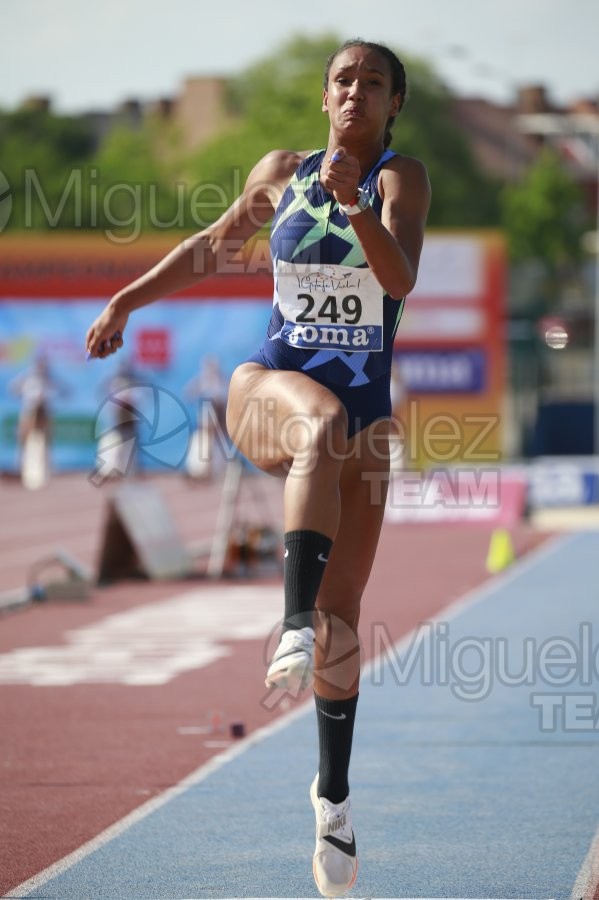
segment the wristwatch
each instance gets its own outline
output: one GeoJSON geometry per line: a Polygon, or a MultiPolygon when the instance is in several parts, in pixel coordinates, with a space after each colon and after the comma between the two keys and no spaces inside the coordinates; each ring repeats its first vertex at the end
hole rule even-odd
{"type": "Polygon", "coordinates": [[[364,211],[370,204],[368,192],[363,190],[362,188],[358,188],[356,196],[353,202],[345,205],[339,204],[339,208],[345,215],[350,216],[356,215],[364,211]]]}

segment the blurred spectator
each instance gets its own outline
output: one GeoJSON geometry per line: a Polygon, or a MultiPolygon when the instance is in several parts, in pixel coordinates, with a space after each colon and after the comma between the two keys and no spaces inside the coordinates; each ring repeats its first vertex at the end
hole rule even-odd
{"type": "Polygon", "coordinates": [[[9,391],[22,399],[18,425],[19,467],[23,484],[32,490],[41,487],[48,479],[50,472],[49,454],[52,437],[52,417],[51,404],[54,399],[68,395],[68,390],[65,384],[52,374],[47,358],[43,353],[35,358],[32,368],[16,376],[9,384],[9,391]]]}
{"type": "Polygon", "coordinates": [[[221,369],[217,357],[210,354],[201,359],[198,373],[184,386],[184,394],[187,399],[198,402],[198,411],[197,428],[192,438],[188,458],[187,471],[194,477],[209,477],[218,474],[225,460],[224,452],[228,443],[226,427],[226,413],[228,382],[221,369]]]}

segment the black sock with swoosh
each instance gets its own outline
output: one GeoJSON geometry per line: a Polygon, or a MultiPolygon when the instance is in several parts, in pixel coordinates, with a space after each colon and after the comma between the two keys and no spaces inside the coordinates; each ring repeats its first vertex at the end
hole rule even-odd
{"type": "Polygon", "coordinates": [[[309,626],[313,628],[313,614],[320,585],[332,545],[331,539],[319,532],[308,530],[288,531],[284,537],[284,587],[285,607],[283,631],[309,626]]]}
{"type": "Polygon", "coordinates": [[[319,741],[319,778],[317,792],[318,796],[324,797],[333,803],[342,803],[349,794],[348,774],[358,694],[348,699],[342,700],[327,699],[315,694],[319,741]]]}

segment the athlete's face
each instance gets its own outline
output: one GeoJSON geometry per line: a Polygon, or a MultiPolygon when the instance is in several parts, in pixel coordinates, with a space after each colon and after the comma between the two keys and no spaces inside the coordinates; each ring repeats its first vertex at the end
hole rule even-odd
{"type": "Polygon", "coordinates": [[[392,94],[390,66],[387,60],[378,52],[369,48],[355,46],[342,51],[335,57],[329,72],[328,85],[323,94],[323,111],[328,112],[331,124],[337,132],[363,135],[370,132],[377,138],[383,134],[389,117],[397,115],[401,106],[401,94],[392,94]]]}

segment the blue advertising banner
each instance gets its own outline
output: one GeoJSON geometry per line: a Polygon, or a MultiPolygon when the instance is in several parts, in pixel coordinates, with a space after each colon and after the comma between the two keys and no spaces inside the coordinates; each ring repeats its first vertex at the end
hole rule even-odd
{"type": "Polygon", "coordinates": [[[407,349],[397,355],[397,362],[404,380],[411,393],[479,393],[486,389],[487,356],[483,349],[441,350],[411,350],[407,349]]]}
{"type": "Polygon", "coordinates": [[[197,421],[201,398],[223,403],[232,370],[255,351],[264,337],[271,305],[263,299],[204,299],[194,302],[171,299],[140,309],[129,321],[122,350],[105,360],[85,361],[84,344],[87,329],[104,306],[105,300],[61,298],[41,300],[5,297],[0,303],[0,471],[17,472],[19,467],[18,420],[34,401],[40,389],[36,371],[46,369],[44,392],[52,423],[51,465],[54,470],[94,469],[98,444],[123,417],[123,410],[133,406],[141,451],[140,464],[149,469],[181,466],[197,421]]]}

